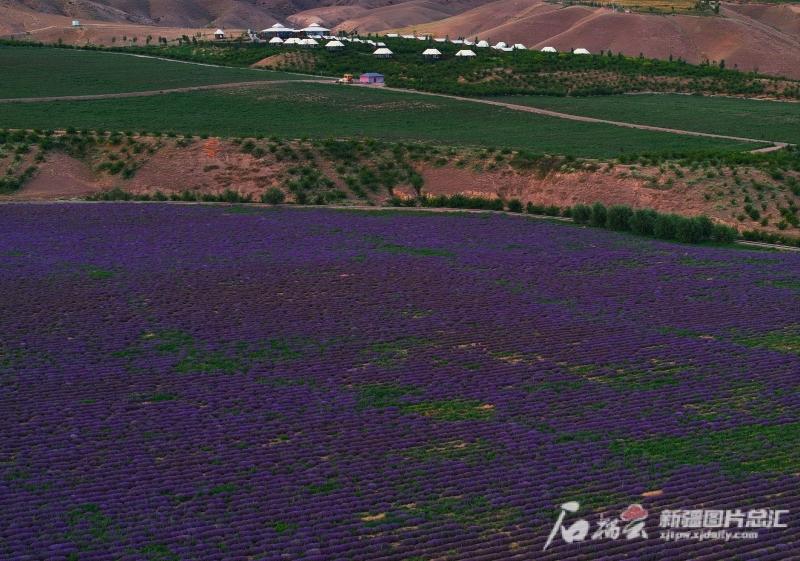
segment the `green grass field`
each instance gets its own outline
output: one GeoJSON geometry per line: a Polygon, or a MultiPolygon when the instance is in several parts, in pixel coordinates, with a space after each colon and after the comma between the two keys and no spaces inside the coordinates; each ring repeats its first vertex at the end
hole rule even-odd
{"type": "Polygon", "coordinates": [[[682,152],[725,149],[729,150],[752,149],[757,145],[636,130],[600,124],[583,123],[525,113],[468,102],[422,95],[344,86],[299,83],[266,85],[261,87],[173,94],[136,98],[6,105],[0,112],[0,128],[62,129],[69,127],[109,130],[155,131],[228,136],[276,136],[285,138],[372,137],[390,141],[430,141],[450,145],[506,147],[585,157],[612,157],[625,153],[667,151],[682,152]]]}
{"type": "Polygon", "coordinates": [[[706,97],[683,95],[618,95],[574,98],[539,96],[507,96],[490,98],[502,101],[544,108],[574,114],[628,122],[750,138],[800,143],[800,103],[740,99],[720,97],[706,97]]]}
{"type": "Polygon", "coordinates": [[[0,86],[0,98],[32,97],[113,93],[173,88],[221,83],[301,78],[287,73],[239,68],[224,68],[144,58],[116,53],[54,48],[0,46],[0,68],[3,72],[3,80],[0,86]]]}

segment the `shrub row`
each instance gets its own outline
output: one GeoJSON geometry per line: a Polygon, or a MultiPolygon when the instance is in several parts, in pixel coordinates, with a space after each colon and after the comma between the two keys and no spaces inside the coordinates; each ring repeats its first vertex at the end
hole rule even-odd
{"type": "Polygon", "coordinates": [[[465,209],[473,209],[501,211],[505,210],[505,202],[501,199],[490,199],[482,197],[473,197],[460,194],[456,194],[451,196],[443,195],[420,197],[419,202],[420,206],[431,208],[435,207],[465,209]]]}
{"type": "Polygon", "coordinates": [[[641,209],[635,210],[628,206],[618,205],[607,207],[599,202],[591,206],[579,205],[572,206],[571,215],[576,223],[626,232],[649,237],[686,243],[699,243],[710,241],[721,243],[731,243],[738,237],[738,233],[734,228],[714,223],[706,216],[690,217],[662,213],[649,209],[641,209]]]}
{"type": "Polygon", "coordinates": [[[743,238],[748,241],[754,241],[768,243],[773,243],[787,245],[795,247],[800,247],[800,239],[796,238],[791,238],[777,234],[759,231],[754,231],[746,231],[741,234],[743,238]]]}
{"type": "Polygon", "coordinates": [[[635,210],[628,206],[618,205],[607,207],[600,203],[589,206],[580,204],[563,209],[554,205],[547,206],[529,203],[524,207],[519,199],[511,199],[506,203],[501,199],[489,199],[458,194],[450,196],[444,195],[423,197],[416,199],[401,199],[397,197],[390,199],[389,204],[393,206],[407,206],[438,207],[464,209],[503,210],[556,217],[571,217],[576,223],[623,232],[630,232],[638,235],[685,243],[700,243],[710,241],[721,243],[731,243],[737,239],[738,233],[734,228],[714,223],[706,216],[689,218],[673,214],[666,214],[648,209],[635,210]]]}
{"type": "MultiPolygon", "coordinates": [[[[88,200],[101,201],[167,201],[202,202],[249,203],[254,202],[251,195],[243,195],[233,190],[226,190],[220,194],[201,193],[185,190],[179,193],[166,194],[157,190],[153,195],[147,194],[135,194],[119,188],[110,189],[87,197],[88,200]]],[[[273,204],[281,204],[285,198],[283,192],[273,187],[261,195],[261,202],[273,204]]]]}

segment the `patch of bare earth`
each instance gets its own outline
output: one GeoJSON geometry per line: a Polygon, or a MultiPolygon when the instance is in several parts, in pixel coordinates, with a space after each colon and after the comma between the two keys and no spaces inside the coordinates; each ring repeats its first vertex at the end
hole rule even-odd
{"type": "Polygon", "coordinates": [[[252,68],[265,68],[269,69],[290,68],[298,68],[310,70],[314,68],[315,57],[310,53],[302,52],[286,52],[267,57],[251,65],[252,68]]]}
{"type": "Polygon", "coordinates": [[[126,183],[125,189],[136,194],[152,193],[157,189],[167,194],[187,190],[218,194],[228,189],[236,191],[243,195],[254,195],[256,199],[265,190],[271,187],[279,187],[287,165],[277,162],[269,162],[241,152],[240,148],[231,142],[213,138],[195,141],[188,147],[168,145],[158,151],[139,169],[134,177],[126,183]]]}
{"type": "MultiPolygon", "coordinates": [[[[538,205],[554,205],[562,207],[600,202],[606,205],[628,205],[634,208],[648,208],[667,213],[675,213],[687,216],[707,215],[719,222],[742,230],[755,229],[787,234],[792,232],[779,230],[776,225],[782,220],[778,207],[789,205],[789,199],[796,200],[788,191],[782,191],[779,186],[771,186],[768,196],[758,199],[758,192],[746,188],[747,184],[767,185],[771,183],[767,174],[754,170],[742,170],[740,176],[745,179],[742,187],[735,184],[735,176],[729,171],[722,172],[711,180],[700,171],[681,170],[682,178],[660,169],[618,165],[612,168],[602,164],[598,170],[556,171],[543,176],[534,172],[518,172],[508,167],[490,171],[484,170],[478,171],[450,166],[424,166],[421,172],[425,180],[424,193],[431,195],[446,195],[461,194],[491,198],[518,199],[538,205]],[[768,226],[763,226],[745,215],[743,209],[748,198],[752,198],[762,217],[768,218],[768,226]]],[[[398,195],[405,197],[413,196],[413,191],[407,187],[396,188],[398,195]]]]}
{"type": "Polygon", "coordinates": [[[76,198],[84,197],[110,185],[110,181],[96,176],[89,165],[79,160],[60,152],[52,152],[46,155],[46,160],[38,165],[38,171],[13,198],[17,198],[29,200],[42,199],[76,198]]]}

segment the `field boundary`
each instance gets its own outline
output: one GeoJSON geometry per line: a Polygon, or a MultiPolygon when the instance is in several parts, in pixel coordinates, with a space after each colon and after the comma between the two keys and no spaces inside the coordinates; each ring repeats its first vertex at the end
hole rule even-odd
{"type": "MultiPolygon", "coordinates": [[[[276,205],[258,202],[238,203],[198,201],[104,201],[80,199],[70,199],[45,201],[39,200],[0,200],[0,205],[52,205],[75,204],[162,204],[196,206],[216,206],[231,207],[244,206],[258,208],[298,210],[311,209],[321,210],[383,212],[395,212],[445,214],[492,214],[534,220],[567,223],[579,226],[572,218],[506,211],[481,209],[470,209],[439,207],[407,207],[352,205],[291,205],[284,204],[276,205]]],[[[758,249],[770,249],[779,251],[800,252],[800,248],[787,245],[743,240],[735,240],[732,245],[736,245],[758,249]]],[[[642,238],[667,243],[680,243],[674,241],[649,238],[642,238]]],[[[604,230],[610,232],[614,230],[604,230]]]]}

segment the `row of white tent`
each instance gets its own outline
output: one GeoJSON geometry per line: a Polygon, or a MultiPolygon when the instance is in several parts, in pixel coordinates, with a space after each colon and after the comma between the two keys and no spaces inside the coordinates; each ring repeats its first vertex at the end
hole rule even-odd
{"type": "MultiPolygon", "coordinates": [[[[438,49],[432,48],[427,48],[421,54],[427,58],[437,59],[443,55],[438,49]]],[[[393,52],[384,46],[373,51],[373,55],[384,58],[388,58],[392,56],[393,52]]],[[[469,58],[478,56],[472,49],[463,49],[456,52],[455,56],[462,58],[469,58]]],[[[587,49],[580,48],[572,51],[573,54],[586,55],[592,54],[587,49]]],[[[559,51],[552,47],[544,47],[541,52],[556,53],[559,51]]],[[[514,51],[516,47],[499,48],[504,51],[514,51]]],[[[528,50],[524,48],[520,50],[528,50]]]]}
{"type": "MultiPolygon", "coordinates": [[[[316,23],[301,29],[288,28],[279,22],[269,28],[262,30],[261,34],[274,35],[267,42],[273,45],[291,45],[315,47],[319,45],[318,39],[328,40],[325,47],[331,50],[341,49],[345,46],[344,42],[363,43],[375,46],[376,50],[373,54],[377,56],[389,57],[393,55],[384,43],[358,37],[349,37],[345,36],[337,37],[330,35],[330,30],[316,23]],[[283,38],[279,35],[289,33],[305,33],[307,38],[295,37],[283,38]]],[[[432,40],[437,43],[450,43],[456,45],[473,46],[477,48],[490,48],[506,52],[517,50],[528,50],[524,44],[518,43],[511,45],[501,41],[493,45],[485,40],[472,41],[467,39],[450,39],[442,37],[417,36],[412,34],[387,33],[386,38],[400,38],[410,40],[428,41],[432,40]]],[[[441,56],[441,52],[436,49],[426,49],[422,54],[427,57],[436,57],[441,56]]],[[[465,49],[455,53],[459,57],[471,57],[476,56],[473,50],[465,49]]],[[[572,54],[588,55],[592,53],[583,47],[572,50],[572,54]]],[[[557,49],[546,45],[540,52],[557,53],[557,49]]],[[[224,32],[221,28],[215,32],[215,37],[224,39],[224,32]]]]}
{"type": "MultiPolygon", "coordinates": [[[[432,38],[435,43],[444,43],[448,42],[455,45],[474,46],[478,48],[491,48],[508,52],[515,50],[528,50],[524,44],[518,43],[511,45],[501,41],[493,45],[485,40],[472,41],[467,39],[455,39],[451,40],[441,37],[432,38]]],[[[394,33],[384,35],[389,38],[399,38],[411,40],[429,41],[432,37],[426,36],[417,36],[408,34],[402,35],[394,33]]],[[[591,54],[586,48],[577,48],[572,51],[573,54],[591,54]]],[[[558,53],[557,49],[550,46],[545,46],[540,50],[543,52],[558,53]]]]}

